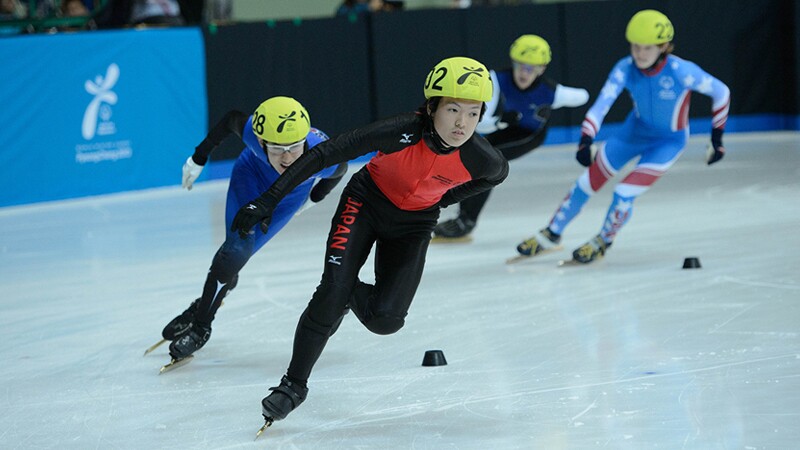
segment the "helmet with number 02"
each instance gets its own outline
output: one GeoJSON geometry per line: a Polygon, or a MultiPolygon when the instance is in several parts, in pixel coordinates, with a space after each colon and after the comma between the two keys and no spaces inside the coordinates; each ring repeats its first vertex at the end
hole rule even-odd
{"type": "Polygon", "coordinates": [[[552,58],[551,49],[547,41],[539,36],[531,34],[519,36],[513,43],[510,48],[509,53],[510,58],[514,61],[528,65],[548,65],[552,58]]]}
{"type": "Polygon", "coordinates": [[[473,59],[465,57],[452,57],[443,60],[434,66],[427,76],[424,87],[424,94],[427,99],[434,97],[449,97],[484,102],[490,100],[492,96],[493,86],[488,69],[481,63],[473,59]]]}
{"type": "Polygon", "coordinates": [[[305,139],[310,130],[310,117],[305,108],[296,100],[290,97],[278,96],[269,99],[260,104],[253,114],[252,124],[254,134],[265,141],[277,144],[290,144],[305,139]]]}
{"type": "Polygon", "coordinates": [[[674,37],[674,28],[667,16],[660,12],[655,10],[643,10],[636,13],[629,22],[626,29],[626,38],[631,44],[648,45],[657,45],[667,43],[672,41],[674,37]]]}

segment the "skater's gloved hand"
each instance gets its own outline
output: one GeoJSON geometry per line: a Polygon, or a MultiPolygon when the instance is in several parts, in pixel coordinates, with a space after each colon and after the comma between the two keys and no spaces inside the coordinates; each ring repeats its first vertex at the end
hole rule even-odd
{"type": "Polygon", "coordinates": [[[191,155],[186,161],[183,166],[182,171],[182,187],[188,190],[192,189],[193,184],[202,172],[204,166],[199,164],[195,163],[191,155]]]}
{"type": "Polygon", "coordinates": [[[522,114],[517,111],[510,110],[503,112],[496,125],[498,130],[502,130],[510,126],[514,126],[518,124],[521,119],[522,114]]]}
{"type": "Polygon", "coordinates": [[[711,143],[707,149],[707,164],[709,165],[713,164],[717,162],[723,158],[725,154],[725,149],[722,143],[722,138],[723,130],[716,128],[712,130],[711,137],[711,143]]]}
{"type": "Polygon", "coordinates": [[[250,234],[254,233],[253,227],[259,222],[261,230],[266,235],[270,223],[273,211],[273,207],[269,206],[265,200],[259,197],[240,208],[232,222],[231,231],[238,231],[240,237],[244,239],[250,234]]]}
{"type": "Polygon", "coordinates": [[[580,141],[577,153],[576,154],[576,159],[582,166],[586,167],[590,166],[593,161],[594,157],[594,149],[593,138],[587,135],[582,135],[580,141]]]}

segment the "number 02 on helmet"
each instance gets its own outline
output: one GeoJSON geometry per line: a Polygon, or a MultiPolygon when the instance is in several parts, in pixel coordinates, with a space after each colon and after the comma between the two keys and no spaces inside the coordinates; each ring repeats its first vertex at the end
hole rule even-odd
{"type": "Polygon", "coordinates": [[[447,97],[485,102],[491,99],[493,87],[489,72],[483,64],[473,59],[465,57],[452,57],[443,60],[434,66],[427,76],[424,88],[424,94],[427,99],[434,97],[447,97]]]}

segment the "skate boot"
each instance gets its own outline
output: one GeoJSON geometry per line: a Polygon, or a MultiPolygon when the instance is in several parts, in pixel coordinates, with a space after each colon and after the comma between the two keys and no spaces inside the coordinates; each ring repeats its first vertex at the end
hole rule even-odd
{"type": "Polygon", "coordinates": [[[270,422],[283,419],[304,401],[308,393],[308,389],[290,381],[287,376],[283,376],[279,386],[269,388],[272,392],[262,400],[262,413],[265,419],[270,422]]]}
{"type": "Polygon", "coordinates": [[[470,235],[477,222],[462,215],[460,215],[454,219],[448,220],[439,224],[435,227],[433,233],[434,235],[433,242],[467,242],[472,240],[470,235]]]}
{"type": "Polygon", "coordinates": [[[195,320],[197,308],[201,299],[199,298],[190,304],[190,305],[184,312],[177,316],[168,323],[162,331],[162,336],[165,340],[172,341],[177,339],[188,331],[191,325],[195,320]]]}
{"type": "Polygon", "coordinates": [[[552,233],[548,228],[544,228],[531,237],[520,243],[517,247],[517,252],[522,256],[529,257],[548,252],[561,249],[560,242],[562,236],[552,233]]]}
{"type": "Polygon", "coordinates": [[[175,360],[181,360],[191,355],[196,351],[203,347],[210,338],[211,331],[211,327],[194,322],[190,325],[188,330],[176,340],[171,343],[169,349],[170,356],[175,360]]]}
{"type": "Polygon", "coordinates": [[[608,248],[610,248],[611,244],[604,241],[600,235],[599,234],[573,252],[573,260],[578,263],[587,264],[603,257],[608,248]]]}

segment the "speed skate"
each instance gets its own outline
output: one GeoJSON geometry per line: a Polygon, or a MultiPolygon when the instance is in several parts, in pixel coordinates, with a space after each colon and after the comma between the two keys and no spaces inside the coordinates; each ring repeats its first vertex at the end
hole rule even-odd
{"type": "Polygon", "coordinates": [[[162,374],[178,368],[183,366],[189,363],[194,357],[192,354],[183,358],[174,358],[167,364],[161,367],[159,374],[162,374]]]}
{"type": "Polygon", "coordinates": [[[538,256],[549,253],[562,250],[564,246],[558,245],[550,248],[543,249],[536,253],[532,255],[527,255],[519,254],[506,260],[506,264],[514,264],[522,262],[531,260],[538,256]]]}
{"type": "Polygon", "coordinates": [[[564,267],[581,266],[585,266],[589,263],[584,263],[574,259],[570,259],[566,260],[559,260],[558,263],[558,267],[564,267]]]}

